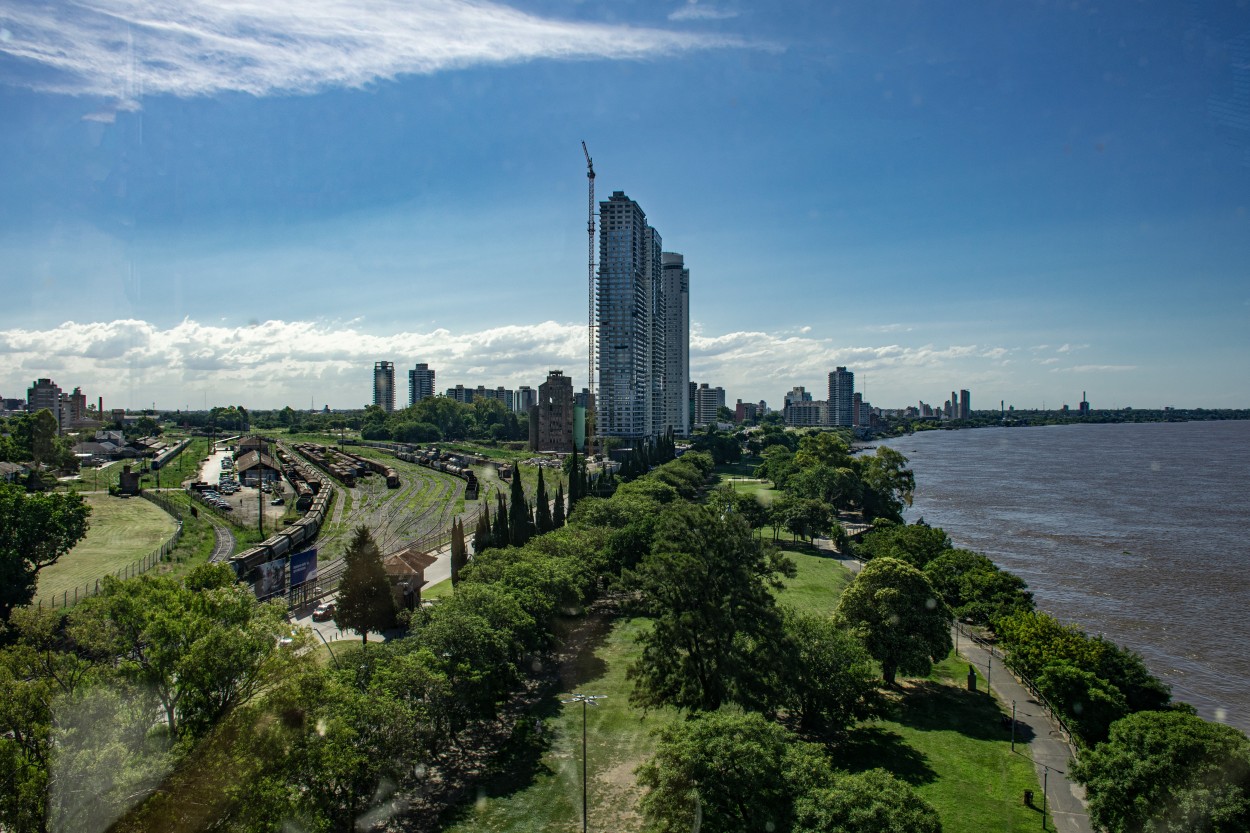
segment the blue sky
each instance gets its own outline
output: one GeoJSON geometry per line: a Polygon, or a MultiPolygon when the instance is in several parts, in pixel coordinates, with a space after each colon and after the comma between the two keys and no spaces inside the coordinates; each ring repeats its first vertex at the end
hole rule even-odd
{"type": "Polygon", "coordinates": [[[586,139],[596,162],[598,196],[624,189],[692,269],[692,377],[777,406],[793,384],[820,391],[834,365],[848,365],[875,405],[938,404],[954,389],[971,388],[975,406],[1076,404],[1085,389],[1095,406],[1250,406],[1250,3],[908,3],[472,2],[445,0],[219,2],[104,0],[87,5],[4,0],[0,23],[0,396],[18,396],[39,375],[118,405],[360,406],[370,394],[373,360],[434,365],[441,385],[535,385],[555,366],[585,384],[585,170],[579,142],[586,139]]]}

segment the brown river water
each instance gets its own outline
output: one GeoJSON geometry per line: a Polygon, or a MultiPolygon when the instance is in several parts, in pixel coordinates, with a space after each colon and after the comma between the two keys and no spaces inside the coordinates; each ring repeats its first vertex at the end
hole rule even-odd
{"type": "Polygon", "coordinates": [[[915,500],[906,517],[943,527],[958,546],[981,552],[1028,582],[1039,608],[1141,653],[1151,670],[1172,686],[1174,697],[1197,706],[1200,714],[1250,732],[1250,495],[1250,421],[1093,425],[932,431],[890,440],[887,444],[907,455],[917,480],[915,500]]]}

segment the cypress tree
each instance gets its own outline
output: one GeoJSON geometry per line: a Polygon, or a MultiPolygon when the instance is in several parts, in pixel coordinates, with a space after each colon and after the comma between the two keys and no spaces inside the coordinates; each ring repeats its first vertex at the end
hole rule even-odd
{"type": "Polygon", "coordinates": [[[563,488],[563,483],[558,483],[552,520],[553,529],[559,529],[565,525],[565,510],[563,488]]]}
{"type": "Polygon", "coordinates": [[[497,506],[493,533],[494,546],[502,548],[511,545],[507,507],[501,490],[497,494],[497,506]]]}
{"type": "Polygon", "coordinates": [[[451,541],[451,579],[453,586],[458,585],[460,571],[467,562],[467,553],[463,527],[459,520],[453,522],[451,541]]]}
{"type": "Polygon", "coordinates": [[[514,546],[523,546],[530,537],[531,515],[524,495],[519,464],[514,464],[513,480],[511,485],[510,506],[508,521],[509,530],[511,538],[510,543],[514,546]]]}
{"type": "Polygon", "coordinates": [[[535,525],[536,533],[540,535],[551,531],[554,527],[550,505],[546,493],[543,471],[540,467],[537,482],[535,505],[535,525]]]}
{"type": "Polygon", "coordinates": [[[481,553],[492,545],[492,534],[489,517],[489,511],[484,498],[479,509],[473,541],[474,554],[481,553]]]}

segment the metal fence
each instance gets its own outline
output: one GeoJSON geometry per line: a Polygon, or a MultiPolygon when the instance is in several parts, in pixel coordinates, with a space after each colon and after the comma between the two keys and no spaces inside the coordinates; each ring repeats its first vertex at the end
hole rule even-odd
{"type": "Polygon", "coordinates": [[[993,657],[999,659],[1001,664],[1010,670],[1015,677],[1036,700],[1053,724],[1059,728],[1074,755],[1078,752],[1078,745],[1073,741],[1074,736],[1060,712],[1054,708],[1040,691],[1034,681],[1018,669],[1008,655],[998,649],[996,645],[980,634],[970,630],[957,622],[956,627],[959,634],[974,642],[993,657]]]}
{"type": "MultiPolygon", "coordinates": [[[[173,516],[177,523],[175,531],[161,546],[141,558],[110,574],[119,579],[126,579],[141,575],[167,559],[180,540],[183,528],[181,513],[176,505],[162,497],[141,491],[141,496],[159,506],[173,516]]],[[[99,594],[104,576],[72,590],[61,591],[61,598],[39,599],[36,606],[41,609],[45,602],[53,609],[71,607],[83,599],[99,594]]]]}

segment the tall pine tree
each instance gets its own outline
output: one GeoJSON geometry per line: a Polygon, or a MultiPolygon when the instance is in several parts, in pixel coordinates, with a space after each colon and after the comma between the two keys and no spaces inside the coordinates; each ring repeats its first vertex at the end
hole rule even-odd
{"type": "Polygon", "coordinates": [[[493,535],[494,546],[501,548],[509,546],[511,542],[508,516],[508,512],[502,490],[496,493],[497,503],[493,535]]]}
{"type": "Polygon", "coordinates": [[[361,634],[363,642],[367,642],[368,631],[381,631],[392,627],[396,624],[397,606],[382,563],[382,554],[368,529],[363,525],[356,528],[351,542],[344,556],[345,565],[337,599],[334,620],[338,628],[355,630],[361,634]]]}
{"type": "Polygon", "coordinates": [[[581,498],[582,493],[579,488],[579,461],[576,450],[574,448],[570,460],[570,464],[568,472],[569,478],[569,510],[571,510],[581,498]]]}
{"type": "Polygon", "coordinates": [[[523,546],[531,536],[532,517],[524,495],[519,464],[514,464],[510,498],[510,507],[508,521],[512,546],[523,546]]]}
{"type": "Polygon", "coordinates": [[[535,504],[535,525],[537,534],[541,535],[551,531],[554,527],[549,501],[546,492],[543,470],[540,466],[537,481],[535,504]]]}
{"type": "Polygon", "coordinates": [[[559,529],[565,525],[565,503],[562,483],[558,483],[553,512],[552,524],[554,529],[559,529]]]}
{"type": "Polygon", "coordinates": [[[484,498],[481,503],[477,518],[477,523],[474,534],[473,542],[474,554],[479,554],[492,545],[492,534],[489,517],[489,509],[484,498]]]}
{"type": "Polygon", "coordinates": [[[454,588],[458,584],[460,572],[467,562],[467,551],[463,526],[458,519],[453,522],[451,538],[451,549],[450,553],[451,561],[451,580],[454,588]]]}

